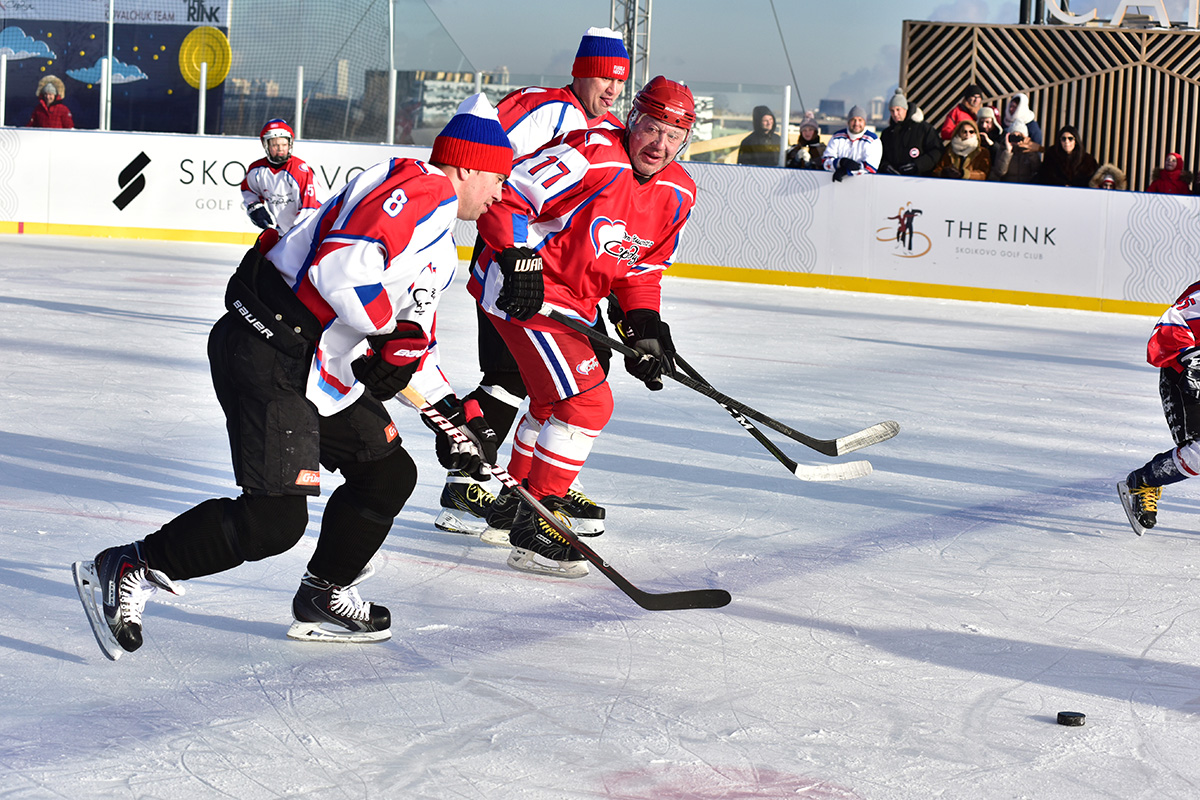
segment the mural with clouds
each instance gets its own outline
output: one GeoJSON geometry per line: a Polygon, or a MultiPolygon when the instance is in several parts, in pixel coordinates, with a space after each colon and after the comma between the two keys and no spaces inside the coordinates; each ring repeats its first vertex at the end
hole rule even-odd
{"type": "MultiPolygon", "coordinates": [[[[221,133],[225,75],[228,70],[228,0],[117,0],[113,44],[113,83],[112,130],[195,133],[198,123],[198,88],[197,57],[210,63],[205,132],[221,133]],[[217,63],[224,57],[224,69],[217,63]]],[[[64,100],[79,128],[99,128],[102,63],[108,52],[108,25],[84,3],[66,3],[49,0],[29,0],[20,4],[0,4],[0,52],[8,55],[7,95],[4,116],[8,125],[25,126],[35,105],[37,84],[44,75],[57,75],[65,84],[64,100]]]]}

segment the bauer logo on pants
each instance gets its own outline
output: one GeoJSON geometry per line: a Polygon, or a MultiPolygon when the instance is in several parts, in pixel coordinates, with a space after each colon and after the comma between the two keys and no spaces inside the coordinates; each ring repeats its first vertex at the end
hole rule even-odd
{"type": "Polygon", "coordinates": [[[128,206],[130,202],[142,192],[146,185],[146,179],[141,171],[152,161],[143,150],[132,161],[123,168],[118,177],[118,185],[122,190],[118,196],[112,202],[122,211],[128,206]]]}

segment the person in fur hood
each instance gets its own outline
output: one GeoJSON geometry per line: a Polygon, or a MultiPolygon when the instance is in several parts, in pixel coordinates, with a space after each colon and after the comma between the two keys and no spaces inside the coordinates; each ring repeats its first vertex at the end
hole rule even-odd
{"type": "Polygon", "coordinates": [[[39,82],[37,86],[37,102],[28,123],[28,127],[71,129],[74,127],[72,115],[63,101],[65,93],[65,87],[62,80],[54,75],[45,75],[39,82]]]}
{"type": "Polygon", "coordinates": [[[1110,162],[1106,162],[1096,170],[1089,182],[1089,187],[1094,188],[1117,190],[1127,190],[1127,180],[1124,172],[1110,162]]]}

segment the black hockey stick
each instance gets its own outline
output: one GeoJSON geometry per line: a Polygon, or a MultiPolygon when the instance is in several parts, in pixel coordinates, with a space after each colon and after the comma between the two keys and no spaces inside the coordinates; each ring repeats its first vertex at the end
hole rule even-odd
{"type": "MultiPolygon", "coordinates": [[[[731,595],[727,591],[719,589],[691,590],[662,593],[652,593],[637,588],[573,533],[570,528],[544,506],[504,469],[497,465],[489,465],[493,476],[506,486],[515,490],[540,516],[593,565],[637,604],[646,610],[672,610],[723,607],[731,602],[731,595]]],[[[465,443],[470,440],[461,430],[425,401],[420,393],[407,386],[400,394],[456,442],[465,443]]]]}
{"type": "MultiPolygon", "coordinates": [[[[720,403],[740,426],[753,436],[765,449],[799,479],[809,481],[829,481],[850,479],[869,475],[872,471],[872,465],[866,460],[819,466],[805,465],[799,464],[788,456],[742,414],[725,404],[720,403]]],[[[674,357],[675,363],[694,379],[707,385],[707,381],[677,352],[674,357]]]]}
{"type": "MultiPolygon", "coordinates": [[[[676,370],[668,377],[696,391],[709,397],[728,409],[736,411],[767,426],[824,455],[836,457],[894,437],[899,431],[899,423],[892,421],[883,422],[837,439],[818,439],[807,435],[720,392],[705,382],[698,381],[676,370]]],[[[583,334],[596,341],[607,345],[615,351],[632,358],[640,358],[643,354],[631,347],[602,333],[560,312],[548,305],[544,305],[539,313],[548,318],[583,334]]]]}

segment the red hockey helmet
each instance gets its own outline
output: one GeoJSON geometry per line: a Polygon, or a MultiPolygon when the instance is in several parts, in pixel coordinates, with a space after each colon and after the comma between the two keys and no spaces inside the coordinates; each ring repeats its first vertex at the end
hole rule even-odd
{"type": "Polygon", "coordinates": [[[669,80],[663,76],[656,76],[638,92],[633,101],[633,110],[672,125],[690,130],[695,121],[695,106],[692,93],[685,84],[669,80]]]}
{"type": "Polygon", "coordinates": [[[279,165],[284,163],[290,158],[294,139],[293,129],[282,119],[272,119],[265,124],[260,133],[260,139],[268,160],[272,164],[279,165]],[[269,141],[276,138],[283,138],[287,140],[287,154],[282,157],[276,157],[271,155],[268,145],[269,141]]]}

